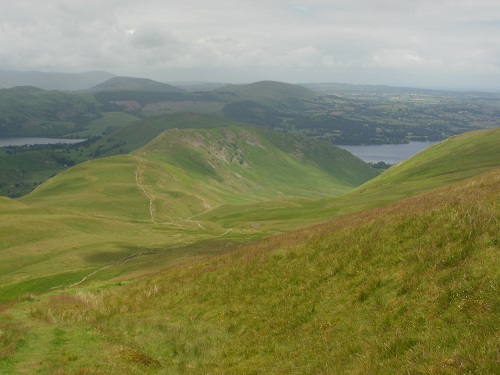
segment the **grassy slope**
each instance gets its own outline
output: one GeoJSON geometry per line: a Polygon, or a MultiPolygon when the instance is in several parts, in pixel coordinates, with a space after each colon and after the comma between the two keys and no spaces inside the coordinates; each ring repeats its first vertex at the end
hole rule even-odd
{"type": "Polygon", "coordinates": [[[9,154],[6,149],[0,149],[0,194],[18,196],[28,193],[38,185],[66,168],[65,164],[67,156],[62,152],[50,150],[36,150],[9,154]]]}
{"type": "Polygon", "coordinates": [[[270,209],[265,209],[264,205],[254,204],[240,207],[240,211],[246,215],[235,215],[234,211],[221,207],[200,216],[200,220],[217,220],[227,226],[237,227],[242,226],[249,221],[260,224],[261,230],[274,228],[278,222],[286,227],[291,228],[336,217],[393,202],[433,188],[464,179],[479,173],[493,169],[500,165],[500,128],[465,133],[454,137],[433,146],[391,168],[380,175],[341,197],[319,201],[297,200],[289,200],[281,205],[275,205],[270,209]],[[283,218],[299,218],[284,223],[283,218]]]}
{"type": "MultiPolygon", "coordinates": [[[[37,208],[3,198],[0,237],[9,241],[9,247],[1,252],[10,256],[4,267],[18,284],[3,284],[0,295],[15,296],[21,291],[32,314],[27,321],[23,311],[1,315],[0,357],[9,357],[0,363],[3,372],[33,371],[40,364],[45,372],[81,370],[90,367],[97,371],[154,371],[159,364],[176,372],[218,369],[234,373],[259,368],[283,372],[397,372],[404,368],[411,372],[495,372],[493,333],[498,329],[498,301],[494,292],[498,287],[498,272],[494,258],[498,245],[498,171],[480,178],[386,208],[347,218],[330,225],[270,239],[228,258],[176,269],[116,297],[79,293],[75,296],[57,296],[33,309],[34,291],[65,287],[107,264],[92,280],[108,280],[126,271],[143,273],[178,262],[227,251],[251,235],[264,236],[266,228],[242,230],[252,223],[272,222],[275,229],[282,231],[294,225],[352,212],[390,200],[394,186],[388,183],[384,189],[347,194],[342,200],[277,200],[267,204],[216,208],[196,218],[210,217],[219,227],[240,223],[237,234],[214,239],[209,236],[220,228],[200,228],[193,222],[176,222],[176,227],[133,220],[129,222],[94,215],[87,216],[49,206],[37,208]],[[75,269],[84,257],[86,269],[75,269]],[[51,275],[30,280],[30,275],[47,275],[47,269],[51,275]],[[76,322],[84,315],[91,325],[76,322]],[[213,214],[225,209],[225,219],[213,214]],[[54,248],[62,253],[54,257],[54,248]]],[[[435,175],[427,183],[448,183],[438,176],[448,172],[439,157],[463,163],[454,179],[497,166],[498,149],[488,152],[487,143],[478,142],[482,134],[496,145],[494,134],[472,133],[479,145],[472,157],[460,159],[462,137],[453,138],[434,158],[435,175]]],[[[426,190],[418,183],[405,185],[409,194],[426,190]]],[[[119,174],[135,169],[124,163],[119,174]]]]}
{"type": "MultiPolygon", "coordinates": [[[[182,169],[189,165],[173,166],[161,158],[172,158],[172,154],[157,152],[165,143],[159,139],[150,145],[149,155],[143,150],[134,155],[97,160],[77,166],[42,186],[23,201],[45,207],[23,213],[2,211],[1,233],[4,245],[8,238],[13,244],[3,246],[2,254],[22,254],[19,267],[14,271],[25,275],[23,280],[57,274],[59,267],[46,267],[44,261],[61,264],[43,257],[27,269],[23,264],[32,262],[33,251],[41,249],[40,255],[48,253],[56,245],[62,249],[60,259],[65,265],[67,256],[70,252],[88,254],[72,264],[73,270],[90,272],[132,255],[149,251],[155,254],[118,267],[115,273],[99,272],[99,277],[106,278],[158,268],[177,259],[186,259],[179,251],[184,247],[184,254],[204,255],[227,250],[229,245],[319,222],[396,200],[401,195],[410,195],[426,189],[424,184],[385,184],[385,189],[354,192],[339,198],[318,200],[287,198],[277,194],[279,185],[267,182],[269,199],[273,194],[280,199],[256,201],[256,197],[247,196],[250,186],[234,176],[235,171],[242,175],[252,172],[252,168],[243,168],[238,162],[226,163],[226,172],[233,176],[232,183],[239,184],[240,192],[225,188],[214,178],[205,176],[207,181],[198,182],[200,175],[189,176],[182,169]],[[69,239],[62,245],[51,237],[57,234],[69,239]],[[62,196],[56,193],[62,189],[67,191],[62,196]],[[48,221],[52,230],[44,230],[48,221]],[[196,243],[203,243],[202,252],[196,243]],[[33,243],[25,238],[36,239],[33,243]],[[39,235],[46,232],[47,238],[39,235]],[[95,260],[88,262],[82,258],[95,260]]],[[[455,179],[464,178],[474,173],[476,164],[481,170],[498,166],[498,152],[490,147],[497,145],[495,134],[477,132],[450,139],[438,153],[432,152],[428,160],[430,173],[436,175],[426,183],[433,185],[449,181],[440,177],[450,175],[440,159],[453,161],[461,172],[453,174],[455,179]],[[475,155],[462,158],[463,141],[472,138],[478,146],[475,155]]],[[[303,191],[307,186],[307,181],[299,180],[293,185],[303,191]]],[[[398,167],[410,174],[404,163],[390,171],[390,177],[398,167]]],[[[235,155],[234,148],[225,145],[225,153],[235,155]]],[[[192,142],[193,130],[184,132],[192,142]]],[[[81,279],[76,274],[66,285],[81,279]]],[[[228,128],[217,130],[212,136],[225,132],[228,128]]],[[[315,169],[316,177],[324,176],[320,170],[315,169]]],[[[244,176],[265,186],[253,176],[244,176]]],[[[255,161],[268,162],[254,157],[255,161]]],[[[274,172],[267,167],[266,173],[274,172]]],[[[197,172],[194,168],[187,173],[197,172]]],[[[269,141],[278,142],[271,137],[269,141]]]]}
{"type": "Polygon", "coordinates": [[[84,213],[124,219],[143,220],[163,221],[184,219],[225,203],[258,201],[295,196],[319,197],[337,195],[347,191],[373,177],[375,173],[368,166],[349,154],[328,144],[292,135],[279,135],[257,128],[225,127],[227,128],[172,130],[165,132],[147,145],[131,154],[86,162],[68,170],[48,181],[22,200],[31,204],[66,208],[84,213]],[[284,150],[284,144],[293,144],[288,150],[284,150]],[[149,209],[149,199],[153,213],[149,209]]]}
{"type": "Polygon", "coordinates": [[[145,145],[166,130],[171,129],[204,128],[209,128],[244,125],[212,115],[184,112],[144,119],[123,127],[101,141],[96,143],[93,148],[100,148],[104,150],[102,156],[107,156],[116,155],[120,150],[117,148],[107,151],[106,150],[111,143],[119,143],[121,148],[121,152],[130,152],[145,145]]]}
{"type": "Polygon", "coordinates": [[[103,112],[102,117],[96,120],[90,122],[90,124],[86,126],[85,130],[78,132],[72,134],[73,137],[84,138],[88,138],[94,136],[101,136],[119,128],[125,127],[134,122],[140,119],[133,115],[121,112],[103,112]]]}
{"type": "Polygon", "coordinates": [[[151,272],[174,262],[226,251],[233,245],[270,234],[257,227],[232,228],[216,221],[198,221],[197,216],[223,204],[230,208],[235,203],[264,201],[289,196],[328,196],[346,191],[372,176],[373,172],[363,163],[331,145],[289,135],[296,148],[288,150],[295,156],[277,147],[284,139],[262,129],[227,127],[208,129],[169,130],[133,154],[94,160],[80,164],[61,173],[18,201],[24,203],[23,210],[10,208],[9,200],[0,202],[0,234],[2,241],[0,248],[3,264],[0,280],[0,301],[11,300],[23,295],[72,284],[99,270],[92,280],[151,272]],[[138,254],[141,258],[125,264],[119,261],[138,254]],[[356,172],[356,179],[344,169],[356,172]],[[338,171],[331,165],[338,164],[338,171]]]}
{"type": "MultiPolygon", "coordinates": [[[[5,332],[20,332],[31,339],[2,365],[11,370],[27,369],[26,356],[40,364],[41,371],[110,371],[126,373],[374,373],[495,373],[499,371],[497,350],[500,307],[497,292],[500,285],[500,274],[497,266],[500,170],[497,170],[402,201],[299,231],[270,238],[214,259],[174,268],[128,287],[98,292],[84,291],[54,296],[39,302],[30,302],[31,320],[24,326],[16,322],[4,323],[5,332]]],[[[13,337],[9,342],[14,348],[18,344],[13,337]]]]}
{"type": "Polygon", "coordinates": [[[0,149],[0,194],[15,197],[27,194],[39,183],[66,169],[66,160],[77,163],[97,157],[109,156],[129,152],[148,143],[166,129],[176,128],[229,126],[237,123],[211,116],[189,113],[185,113],[158,117],[137,121],[137,117],[128,114],[116,112],[103,113],[101,118],[93,121],[81,131],[73,134],[73,136],[80,137],[99,136],[109,130],[117,130],[90,145],[85,147],[76,145],[65,150],[30,150],[8,154],[6,150],[0,149]]]}
{"type": "Polygon", "coordinates": [[[475,131],[452,137],[431,147],[404,161],[357,189],[353,194],[359,193],[378,192],[386,189],[390,186],[390,194],[403,197],[429,187],[438,186],[472,176],[500,165],[500,127],[486,130],[475,131]]]}

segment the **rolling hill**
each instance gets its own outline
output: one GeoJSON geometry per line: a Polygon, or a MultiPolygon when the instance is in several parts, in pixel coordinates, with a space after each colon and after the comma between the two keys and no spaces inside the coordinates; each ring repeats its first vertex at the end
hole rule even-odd
{"type": "Polygon", "coordinates": [[[419,153],[391,168],[358,189],[353,194],[375,191],[390,190],[392,196],[407,196],[415,193],[422,189],[454,182],[494,168],[500,165],[500,128],[475,131],[451,137],[419,153]]]}
{"type": "Polygon", "coordinates": [[[93,349],[87,346],[73,364],[64,365],[54,359],[47,364],[68,369],[89,366],[88,356],[109,358],[106,366],[114,366],[124,372],[223,372],[246,373],[257,370],[268,373],[289,373],[300,369],[301,373],[350,373],[451,372],[494,373],[498,371],[497,354],[499,319],[497,290],[500,280],[496,259],[498,248],[498,223],[491,219],[499,214],[498,200],[500,176],[498,170],[393,205],[270,239],[242,248],[233,254],[186,266],[176,267],[129,287],[106,293],[86,292],[55,296],[34,307],[34,316],[49,320],[63,332],[67,340],[62,346],[68,354],[75,353],[76,335],[84,342],[89,339],[92,328],[101,332],[93,349]]]}
{"type": "Polygon", "coordinates": [[[352,155],[329,144],[293,135],[275,134],[264,129],[248,127],[214,117],[187,114],[169,117],[170,121],[157,119],[144,128],[144,123],[135,123],[136,132],[125,132],[135,147],[144,146],[129,154],[87,161],[70,168],[42,184],[30,194],[15,202],[23,203],[24,210],[10,210],[10,199],[2,202],[1,245],[0,252],[6,268],[0,286],[0,299],[9,300],[31,292],[40,292],[50,288],[77,282],[85,276],[129,257],[140,256],[147,264],[126,263],[98,274],[105,279],[134,274],[143,274],[176,262],[220,252],[228,251],[228,247],[279,231],[279,226],[270,230],[261,230],[258,225],[249,224],[241,228],[232,228],[216,221],[199,221],[196,216],[221,206],[238,211],[237,204],[275,201],[284,202],[291,197],[313,198],[340,195],[372,177],[377,173],[352,155]],[[147,232],[147,241],[142,237],[147,232]]]}
{"type": "Polygon", "coordinates": [[[311,100],[319,95],[318,94],[304,87],[297,85],[273,81],[261,81],[256,83],[237,85],[230,85],[215,89],[214,92],[233,96],[238,98],[238,100],[248,100],[281,108],[289,107],[296,104],[300,101],[311,100]]]}
{"type": "Polygon", "coordinates": [[[114,75],[107,72],[95,71],[80,73],[66,73],[50,72],[28,71],[12,71],[0,70],[0,88],[10,88],[18,86],[34,86],[46,90],[55,90],[72,91],[87,90],[92,87],[113,77],[114,75]]]}
{"type": "Polygon", "coordinates": [[[155,81],[150,79],[130,77],[113,77],[91,88],[90,91],[94,92],[101,91],[135,91],[158,92],[166,92],[185,93],[187,91],[171,85],[155,81]]]}
{"type": "Polygon", "coordinates": [[[198,129],[171,129],[160,134],[152,141],[130,154],[90,161],[71,168],[45,183],[22,200],[31,204],[70,208],[116,217],[123,217],[144,220],[149,215],[147,202],[150,200],[152,221],[177,220],[200,214],[214,207],[229,203],[239,203],[300,196],[313,198],[340,195],[378,174],[362,161],[330,144],[295,135],[274,133],[264,129],[232,126],[203,128],[203,122],[198,129]],[[136,209],[135,202],[142,203],[142,210],[136,209]]]}
{"type": "Polygon", "coordinates": [[[263,81],[255,83],[240,85],[229,85],[212,91],[219,96],[219,100],[222,100],[226,102],[222,110],[225,118],[271,128],[282,129],[288,129],[290,120],[306,109],[310,103],[319,95],[308,89],[298,85],[272,81],[263,81]]]}
{"type": "Polygon", "coordinates": [[[470,133],[451,139],[437,149],[431,147],[415,157],[428,163],[427,174],[435,177],[426,179],[410,159],[355,190],[347,192],[373,176],[365,164],[330,145],[304,138],[249,127],[243,128],[222,122],[226,127],[218,127],[216,122],[198,123],[199,129],[171,129],[160,133],[155,139],[133,153],[90,161],[71,168],[38,187],[34,192],[15,202],[23,202],[25,209],[19,211],[2,209],[2,255],[9,270],[10,254],[22,254],[19,269],[15,269],[27,283],[40,277],[56,277],[53,286],[61,285],[57,278],[59,267],[42,266],[49,260],[43,255],[41,264],[32,259],[35,248],[42,254],[49,254],[57,242],[59,251],[50,258],[50,264],[67,264],[66,256],[76,256],[81,260],[71,262],[75,274],[67,276],[75,283],[83,272],[90,273],[126,257],[149,252],[142,263],[129,262],[125,267],[117,267],[110,275],[105,272],[98,277],[108,278],[126,274],[149,272],[151,265],[156,269],[194,254],[205,256],[218,250],[227,251],[230,246],[375,207],[449,183],[450,171],[441,160],[462,161],[452,176],[455,181],[498,167],[497,130],[470,133]],[[475,140],[466,158],[460,159],[467,139],[475,140]],[[54,231],[32,231],[44,223],[53,223],[54,231]],[[399,172],[407,179],[414,175],[412,185],[393,179],[399,172]],[[27,272],[25,262],[35,267],[36,271],[27,272]],[[376,180],[380,189],[369,188],[376,180]],[[182,247],[186,248],[184,254],[176,251],[182,247]],[[146,239],[140,233],[148,233],[146,239]]]}
{"type": "Polygon", "coordinates": [[[13,88],[0,90],[0,134],[4,137],[35,137],[39,136],[52,137],[57,137],[69,134],[80,130],[89,122],[100,117],[99,105],[92,95],[84,95],[44,90],[34,87],[15,87],[13,88]]]}
{"type": "Polygon", "coordinates": [[[0,373],[28,372],[225,373],[401,373],[497,373],[500,277],[497,266],[500,171],[498,129],[470,133],[452,138],[426,150],[358,187],[371,173],[362,162],[328,144],[257,128],[215,124],[192,129],[167,129],[130,154],[94,160],[68,169],[20,200],[0,199],[0,254],[2,261],[0,268],[0,373]]]}
{"type": "MultiPolygon", "coordinates": [[[[216,220],[233,227],[243,225],[246,220],[253,220],[259,223],[261,229],[274,227],[274,223],[285,218],[301,218],[300,224],[312,223],[356,212],[390,203],[412,196],[430,189],[458,181],[497,168],[500,164],[500,151],[498,147],[500,134],[500,128],[471,132],[453,137],[426,149],[406,160],[395,165],[375,178],[356,188],[341,197],[314,201],[293,200],[293,204],[276,206],[271,210],[266,210],[264,206],[259,204],[245,205],[238,208],[246,214],[239,217],[223,207],[217,208],[199,217],[200,220],[216,220]]],[[[283,222],[279,225],[288,225],[283,222]]]]}
{"type": "Polygon", "coordinates": [[[35,372],[26,359],[36,362],[38,372],[112,371],[124,373],[205,372],[246,373],[258,370],[267,373],[367,373],[382,374],[406,372],[425,373],[497,373],[499,271],[497,266],[500,171],[497,169],[382,207],[343,217],[334,221],[269,238],[241,248],[233,253],[197,262],[169,267],[165,271],[130,284],[98,284],[91,288],[80,287],[40,298],[31,296],[16,311],[16,317],[4,315],[0,323],[4,333],[3,352],[8,361],[0,361],[0,369],[9,372],[35,372]]]}

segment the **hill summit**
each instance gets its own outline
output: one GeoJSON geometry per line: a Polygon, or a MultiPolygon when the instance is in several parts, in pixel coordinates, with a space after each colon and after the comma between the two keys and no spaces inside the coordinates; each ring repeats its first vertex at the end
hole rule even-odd
{"type": "Polygon", "coordinates": [[[374,177],[377,173],[365,163],[351,154],[328,143],[296,135],[272,132],[262,128],[243,126],[228,126],[196,129],[168,129],[144,146],[130,154],[90,161],[69,169],[43,184],[24,199],[34,204],[53,205],[120,217],[151,218],[152,221],[176,220],[203,213],[208,209],[225,204],[231,204],[297,197],[316,198],[338,196],[374,177]]]}
{"type": "Polygon", "coordinates": [[[187,91],[171,85],[155,81],[150,79],[130,77],[113,77],[91,88],[90,91],[136,91],[159,92],[182,93],[188,92],[187,91]]]}

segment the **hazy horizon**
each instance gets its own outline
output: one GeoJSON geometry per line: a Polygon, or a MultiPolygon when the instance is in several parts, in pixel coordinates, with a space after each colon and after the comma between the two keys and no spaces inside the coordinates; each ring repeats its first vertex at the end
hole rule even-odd
{"type": "Polygon", "coordinates": [[[209,3],[196,0],[172,3],[156,0],[137,2],[129,0],[90,0],[84,3],[74,0],[49,0],[42,3],[34,0],[20,0],[4,4],[0,16],[0,69],[14,71],[66,72],[106,71],[116,75],[147,78],[163,82],[201,82],[246,83],[269,80],[293,83],[310,83],[321,82],[457,90],[499,91],[500,85],[500,2],[491,0],[444,0],[440,1],[418,0],[410,3],[393,0],[354,0],[348,3],[336,0],[307,0],[292,2],[281,0],[260,0],[231,2],[227,0],[215,0],[209,3]]]}

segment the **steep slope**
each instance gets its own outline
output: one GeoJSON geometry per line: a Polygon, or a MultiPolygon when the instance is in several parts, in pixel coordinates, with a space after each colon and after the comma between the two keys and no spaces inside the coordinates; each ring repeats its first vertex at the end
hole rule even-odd
{"type": "Polygon", "coordinates": [[[327,143],[292,135],[272,133],[263,129],[247,127],[225,127],[206,129],[173,129],[163,133],[142,148],[129,155],[119,156],[87,162],[70,169],[43,184],[22,200],[35,205],[45,205],[70,208],[84,212],[121,218],[145,220],[149,218],[154,222],[185,219],[224,204],[261,201],[278,198],[335,196],[345,192],[375,176],[376,172],[364,163],[350,154],[327,143]]]}
{"type": "Polygon", "coordinates": [[[198,216],[222,206],[236,217],[245,216],[239,205],[261,202],[268,210],[286,205],[291,196],[311,200],[315,197],[339,195],[375,175],[368,166],[348,153],[329,144],[297,136],[276,134],[258,128],[234,126],[224,120],[225,127],[216,127],[221,121],[211,118],[194,129],[171,129],[162,133],[151,142],[131,154],[93,160],[75,166],[42,184],[30,194],[16,201],[0,201],[0,256],[3,265],[0,270],[0,302],[77,283],[83,280],[108,280],[117,277],[122,279],[154,272],[169,265],[232,250],[238,245],[283,230],[281,223],[294,218],[284,217],[277,221],[275,227],[263,230],[257,223],[250,221],[239,227],[228,226],[217,220],[200,220],[198,216]]]}
{"type": "Polygon", "coordinates": [[[184,112],[143,119],[132,123],[115,132],[101,141],[96,142],[93,146],[100,156],[110,156],[119,153],[130,152],[139,148],[145,145],[166,130],[175,128],[179,129],[196,128],[210,128],[232,126],[244,126],[244,124],[211,115],[189,112],[184,112]]]}
{"type": "MultiPolygon", "coordinates": [[[[275,147],[282,142],[256,129],[226,128],[177,130],[166,132],[134,154],[93,161],[70,169],[22,200],[0,199],[0,373],[40,371],[48,373],[110,371],[126,373],[159,372],[250,372],[257,368],[267,372],[345,373],[454,372],[496,373],[499,274],[497,265],[500,170],[487,146],[497,142],[490,133],[477,133],[475,151],[469,150],[467,160],[452,178],[462,179],[487,168],[491,172],[385,207],[350,216],[345,215],[399,200],[389,180],[384,188],[351,193],[334,199],[283,198],[279,184],[294,194],[303,194],[309,183],[279,175],[281,166],[321,180],[332,166],[321,160],[322,151],[302,146],[275,147]],[[266,236],[341,216],[341,220],[262,241],[231,255],[200,264],[191,262],[227,252],[266,236]],[[262,166],[272,177],[250,173],[267,151],[276,167],[262,166]],[[123,282],[180,264],[131,288],[122,288],[123,282]],[[267,186],[259,198],[249,194],[267,186]],[[220,185],[225,177],[229,185],[220,185]]],[[[408,195],[430,189],[425,185],[448,184],[442,159],[453,161],[461,152],[454,144],[462,139],[453,137],[439,153],[431,153],[427,160],[430,169],[434,168],[433,177],[407,186],[398,193],[408,195]]],[[[330,180],[314,188],[318,194],[327,194],[339,182],[330,180]]]]}
{"type": "Polygon", "coordinates": [[[261,228],[272,227],[277,220],[285,217],[302,219],[301,224],[316,222],[378,206],[389,203],[441,186],[467,178],[500,166],[500,128],[495,128],[467,133],[453,137],[424,150],[418,154],[392,167],[380,175],[339,198],[327,198],[319,201],[293,201],[293,205],[286,205],[275,207],[271,210],[265,210],[263,205],[256,204],[239,207],[246,215],[238,218],[223,207],[218,208],[201,216],[200,220],[212,220],[216,219],[228,226],[236,226],[243,225],[245,219],[258,222],[261,228]]]}
{"type": "Polygon", "coordinates": [[[379,176],[360,187],[351,194],[364,193],[373,193],[384,190],[399,196],[407,196],[423,189],[439,186],[466,178],[488,170],[500,166],[500,128],[495,128],[471,132],[451,137],[433,146],[394,166],[379,176]]]}
{"type": "MultiPolygon", "coordinates": [[[[75,371],[79,369],[135,373],[191,372],[196,373],[362,373],[383,374],[402,373],[498,373],[498,346],[500,273],[497,265],[500,180],[500,169],[390,205],[259,242],[225,256],[169,270],[132,286],[106,292],[81,292],[56,296],[31,307],[32,315],[49,323],[31,329],[28,333],[43,370],[75,371]],[[54,334],[55,326],[63,337],[57,349],[76,358],[70,362],[36,351],[37,343],[54,334]]],[[[11,357],[12,369],[19,369],[28,353],[24,349],[11,357]]]]}

